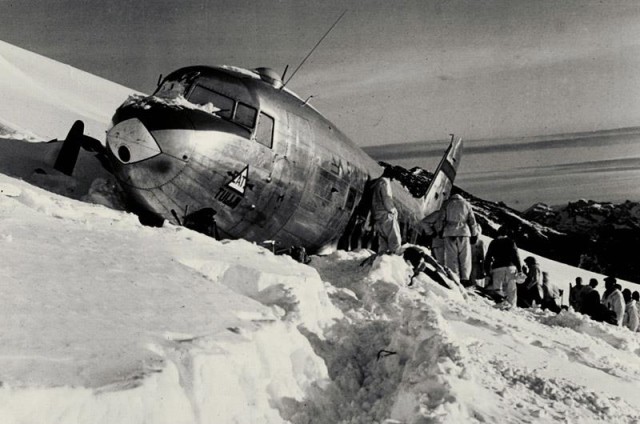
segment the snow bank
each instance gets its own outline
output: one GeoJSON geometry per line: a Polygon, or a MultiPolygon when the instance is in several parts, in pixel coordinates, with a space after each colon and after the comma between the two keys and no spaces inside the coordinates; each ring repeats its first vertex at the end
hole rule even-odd
{"type": "Polygon", "coordinates": [[[4,259],[2,287],[4,303],[0,313],[3,342],[0,348],[0,423],[71,423],[282,422],[278,407],[285,399],[302,400],[309,386],[321,384],[327,377],[327,369],[303,333],[323,337],[322,330],[342,315],[329,301],[317,272],[286,257],[276,257],[266,250],[243,241],[222,243],[181,228],[152,229],[140,226],[135,216],[96,205],[86,204],[61,197],[0,175],[0,253],[4,259]]]}
{"type": "MultiPolygon", "coordinates": [[[[81,423],[373,423],[574,422],[587,423],[640,422],[640,398],[636,396],[640,374],[638,333],[595,322],[570,310],[557,315],[542,310],[501,310],[488,300],[460,290],[447,290],[421,273],[409,287],[411,268],[398,256],[382,255],[369,262],[370,251],[337,252],[325,257],[314,256],[309,267],[245,241],[217,241],[180,227],[150,228],[140,226],[133,215],[64,198],[0,174],[0,252],[3,258],[0,361],[0,423],[81,423]]],[[[570,281],[577,269],[541,261],[560,280],[570,281]]],[[[94,192],[109,192],[100,185],[94,192]]]]}

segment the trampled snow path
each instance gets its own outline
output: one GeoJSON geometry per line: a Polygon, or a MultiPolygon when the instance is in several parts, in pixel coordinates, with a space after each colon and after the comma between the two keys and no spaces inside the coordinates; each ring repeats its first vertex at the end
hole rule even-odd
{"type": "MultiPolygon", "coordinates": [[[[400,257],[382,256],[369,267],[359,266],[369,252],[338,252],[326,257],[313,257],[313,269],[244,241],[220,242],[172,225],[159,229],[141,227],[133,215],[65,198],[0,174],[0,253],[3,257],[2,304],[0,311],[0,423],[263,423],[427,423],[490,422],[523,423],[556,422],[635,422],[640,414],[639,384],[640,368],[638,334],[592,321],[570,311],[559,315],[533,310],[502,311],[481,297],[445,289],[422,275],[413,287],[407,287],[409,269],[400,257]]],[[[542,261],[559,281],[571,281],[579,270],[556,263],[542,261]]]]}

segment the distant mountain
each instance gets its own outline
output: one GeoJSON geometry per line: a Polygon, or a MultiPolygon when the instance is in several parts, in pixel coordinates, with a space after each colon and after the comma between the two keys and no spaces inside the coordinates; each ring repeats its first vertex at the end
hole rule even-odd
{"type": "Polygon", "coordinates": [[[580,235],[585,243],[581,245],[582,254],[578,264],[583,268],[624,278],[631,281],[637,280],[640,273],[640,262],[637,258],[640,244],[640,203],[628,201],[618,204],[607,202],[597,202],[589,200],[580,200],[561,207],[553,208],[543,204],[537,204],[523,213],[525,217],[561,231],[569,235],[580,235]]]}
{"type": "MultiPolygon", "coordinates": [[[[640,245],[640,203],[628,202],[622,204],[602,203],[581,200],[560,208],[553,208],[544,204],[536,204],[524,212],[517,211],[500,202],[493,202],[481,199],[455,186],[452,193],[458,193],[471,202],[477,220],[487,236],[496,237],[498,228],[504,225],[510,229],[518,246],[534,253],[571,265],[592,271],[611,275],[631,281],[637,280],[640,270],[640,263],[637,259],[637,252],[640,245]]],[[[399,166],[394,166],[381,162],[383,166],[392,168],[396,177],[415,197],[421,197],[426,191],[433,174],[418,167],[408,170],[399,166]]]]}

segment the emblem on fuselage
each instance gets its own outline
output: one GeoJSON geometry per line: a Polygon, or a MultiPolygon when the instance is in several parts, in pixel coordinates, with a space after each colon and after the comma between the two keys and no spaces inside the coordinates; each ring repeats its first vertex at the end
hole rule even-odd
{"type": "Polygon", "coordinates": [[[233,209],[238,205],[244,196],[245,191],[248,179],[248,170],[249,166],[247,166],[228,182],[225,186],[221,187],[215,197],[219,201],[233,209]]]}

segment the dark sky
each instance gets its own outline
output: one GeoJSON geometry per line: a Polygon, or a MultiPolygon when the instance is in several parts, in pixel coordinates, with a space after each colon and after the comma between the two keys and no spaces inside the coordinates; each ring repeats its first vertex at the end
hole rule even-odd
{"type": "Polygon", "coordinates": [[[294,69],[346,7],[346,15],[288,86],[302,97],[314,95],[313,104],[361,146],[448,138],[449,133],[459,134],[468,139],[537,135],[640,126],[640,2],[628,0],[611,2],[556,0],[283,1],[125,1],[121,0],[97,1],[0,1],[0,39],[144,92],[152,92],[159,74],[192,64],[227,64],[248,67],[269,66],[281,72],[288,63],[294,69]]]}

